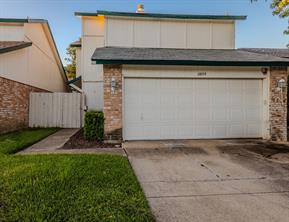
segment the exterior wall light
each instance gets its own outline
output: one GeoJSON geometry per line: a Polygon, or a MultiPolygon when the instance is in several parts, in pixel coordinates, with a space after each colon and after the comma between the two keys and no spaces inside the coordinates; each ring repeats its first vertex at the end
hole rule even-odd
{"type": "Polygon", "coordinates": [[[281,79],[277,81],[277,86],[279,89],[283,89],[286,88],[286,81],[283,79],[281,79]]]}
{"type": "Polygon", "coordinates": [[[111,94],[114,95],[115,94],[116,82],[114,78],[112,78],[111,81],[110,85],[111,83],[111,94]]]}
{"type": "Polygon", "coordinates": [[[267,74],[268,70],[268,68],[261,68],[261,72],[265,75],[267,74]]]}

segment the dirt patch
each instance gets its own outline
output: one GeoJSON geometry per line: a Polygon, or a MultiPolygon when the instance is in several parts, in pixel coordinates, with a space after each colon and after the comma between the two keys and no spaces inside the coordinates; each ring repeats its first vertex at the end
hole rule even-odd
{"type": "Polygon", "coordinates": [[[120,148],[121,146],[121,144],[115,144],[105,143],[102,141],[96,141],[98,140],[93,141],[89,141],[85,140],[83,133],[83,129],[81,129],[69,139],[69,141],[65,143],[65,145],[61,148],[64,149],[77,149],[96,148],[120,148]]]}
{"type": "Polygon", "coordinates": [[[250,145],[246,147],[245,148],[250,151],[256,153],[265,157],[265,158],[269,158],[277,154],[289,154],[289,146],[286,144],[280,144],[268,142],[266,142],[264,143],[250,146],[250,145]]]}
{"type": "Polygon", "coordinates": [[[247,157],[254,157],[249,154],[252,153],[250,154],[254,153],[256,158],[260,157],[265,158],[268,160],[280,163],[288,164],[289,162],[289,146],[288,144],[269,142],[271,141],[251,140],[253,141],[245,140],[241,140],[239,141],[229,141],[231,142],[224,145],[218,146],[217,146],[221,153],[233,154],[238,156],[240,157],[242,156],[246,158],[247,157]]]}

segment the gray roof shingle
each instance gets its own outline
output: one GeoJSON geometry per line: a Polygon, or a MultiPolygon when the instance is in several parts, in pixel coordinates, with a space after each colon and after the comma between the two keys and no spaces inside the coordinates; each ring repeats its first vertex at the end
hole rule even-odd
{"type": "Polygon", "coordinates": [[[231,49],[184,49],[162,48],[135,48],[113,47],[105,47],[101,48],[97,48],[92,56],[91,60],[99,64],[149,64],[153,65],[157,64],[176,65],[200,65],[223,66],[265,66],[276,65],[289,66],[289,59],[286,59],[273,56],[249,52],[241,50],[231,49]]]}
{"type": "Polygon", "coordinates": [[[240,50],[251,52],[262,54],[265,54],[279,57],[284,58],[289,58],[289,48],[241,48],[240,50]]]}
{"type": "Polygon", "coordinates": [[[13,51],[24,48],[31,46],[32,44],[31,42],[15,41],[0,41],[0,54],[1,54],[13,51]]]}

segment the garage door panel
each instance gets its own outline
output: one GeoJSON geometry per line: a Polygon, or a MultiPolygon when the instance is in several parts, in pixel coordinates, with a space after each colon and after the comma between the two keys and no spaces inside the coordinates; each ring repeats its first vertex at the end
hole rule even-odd
{"type": "Polygon", "coordinates": [[[254,124],[255,123],[247,124],[247,134],[248,138],[249,136],[253,137],[257,137],[261,134],[260,125],[259,127],[259,122],[257,122],[254,124]]]}
{"type": "Polygon", "coordinates": [[[212,137],[215,138],[225,138],[229,137],[227,135],[227,128],[228,128],[226,124],[222,125],[216,125],[212,126],[212,137]]]}
{"type": "Polygon", "coordinates": [[[143,127],[141,127],[138,125],[134,126],[130,125],[129,127],[128,125],[125,129],[126,136],[127,135],[129,135],[130,139],[133,140],[139,139],[143,138],[144,134],[143,127]]]}
{"type": "Polygon", "coordinates": [[[261,120],[260,110],[256,108],[254,109],[247,109],[246,112],[246,120],[249,121],[257,121],[261,122],[262,118],[261,120]]]}
{"type": "Polygon", "coordinates": [[[144,138],[149,139],[155,139],[160,138],[161,134],[160,136],[160,127],[158,126],[148,125],[144,125],[143,128],[144,133],[143,134],[144,138]]]}
{"type": "Polygon", "coordinates": [[[225,105],[223,109],[218,108],[213,110],[215,111],[212,114],[212,120],[215,121],[227,121],[228,119],[228,113],[225,107],[225,105]]]}
{"type": "Polygon", "coordinates": [[[178,135],[177,127],[169,125],[170,126],[161,126],[161,138],[166,139],[175,139],[179,136],[178,135]]]}
{"type": "Polygon", "coordinates": [[[232,122],[241,122],[245,120],[244,115],[244,110],[242,109],[237,109],[233,108],[235,109],[231,109],[230,116],[231,117],[230,120],[232,122]]]}
{"type": "Polygon", "coordinates": [[[201,91],[196,91],[193,96],[195,96],[195,104],[196,104],[201,107],[209,107],[210,105],[210,97],[211,96],[207,95],[207,91],[203,90],[205,91],[199,90],[201,91]]]}
{"type": "Polygon", "coordinates": [[[223,138],[231,138],[262,137],[262,80],[236,80],[216,79],[212,80],[194,79],[134,79],[126,78],[124,86],[124,131],[126,140],[157,139],[180,139],[223,138]]]}
{"type": "Polygon", "coordinates": [[[194,118],[194,114],[192,110],[191,111],[190,107],[184,107],[183,109],[179,110],[178,115],[178,119],[181,121],[192,121],[194,118]]]}
{"type": "Polygon", "coordinates": [[[235,125],[231,125],[229,129],[229,137],[235,138],[242,137],[245,135],[245,131],[244,127],[247,127],[242,124],[237,124],[235,125]]]}
{"type": "Polygon", "coordinates": [[[211,136],[211,126],[208,126],[207,124],[203,125],[200,125],[196,124],[194,128],[195,128],[195,138],[199,139],[200,138],[210,138],[211,136]]]}
{"type": "Polygon", "coordinates": [[[181,138],[191,138],[192,136],[193,134],[194,136],[194,128],[191,124],[190,126],[188,125],[181,125],[183,126],[179,126],[178,129],[178,134],[176,139],[181,138]]]}
{"type": "Polygon", "coordinates": [[[211,117],[211,112],[209,108],[199,109],[200,108],[196,108],[193,110],[195,113],[196,121],[210,121],[211,117]]]}

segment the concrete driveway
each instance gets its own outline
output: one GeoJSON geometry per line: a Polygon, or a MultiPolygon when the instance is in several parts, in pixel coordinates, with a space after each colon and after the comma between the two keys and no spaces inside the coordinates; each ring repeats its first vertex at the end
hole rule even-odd
{"type": "Polygon", "coordinates": [[[289,148],[285,145],[278,145],[259,140],[197,140],[193,141],[131,142],[123,144],[133,168],[143,188],[157,221],[168,222],[172,221],[233,222],[241,222],[289,221],[289,160],[289,148]]]}

